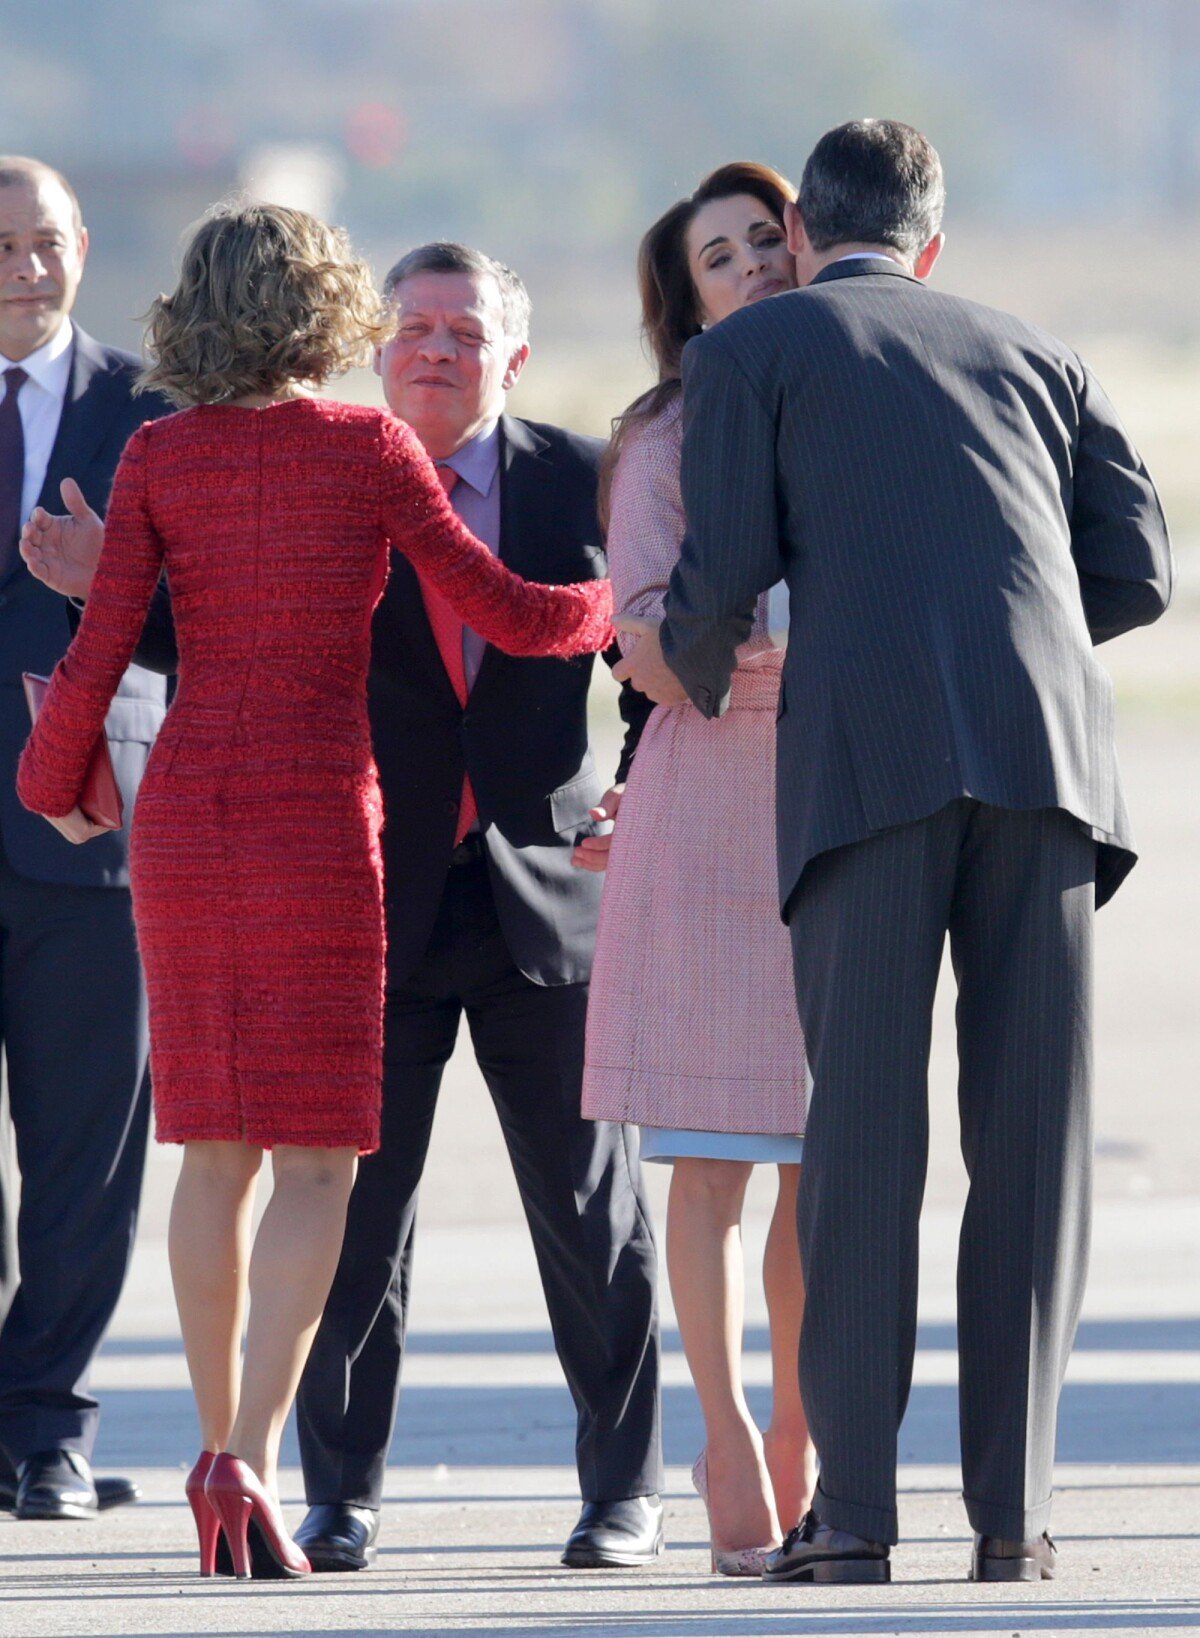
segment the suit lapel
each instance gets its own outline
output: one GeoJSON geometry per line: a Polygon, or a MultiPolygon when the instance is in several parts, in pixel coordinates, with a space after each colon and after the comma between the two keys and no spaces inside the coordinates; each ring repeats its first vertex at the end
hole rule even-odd
{"type": "MultiPolygon", "coordinates": [[[[539,552],[553,513],[557,471],[545,457],[548,444],[525,423],[505,415],[501,418],[500,505],[500,559],[525,578],[546,579],[552,574],[539,552]]],[[[417,574],[401,552],[393,550],[388,586],[376,616],[376,643],[386,642],[381,626],[390,625],[412,660],[429,676],[433,685],[444,689],[457,706],[457,699],[438,649],[425,609],[417,574]]],[[[476,696],[481,686],[486,687],[503,656],[488,644],[471,695],[476,696]]]]}
{"type": "Polygon", "coordinates": [[[395,640],[411,662],[429,679],[431,686],[444,690],[457,709],[458,700],[442,660],[426,611],[418,576],[410,561],[400,550],[392,548],[389,580],[375,617],[373,632],[373,643],[377,652],[386,650],[389,642],[387,627],[395,633],[395,640]]]}
{"type": "MultiPolygon", "coordinates": [[[[557,471],[546,455],[549,445],[525,422],[506,415],[501,417],[500,508],[500,542],[498,556],[511,570],[526,579],[545,580],[550,576],[541,551],[554,514],[557,471]]],[[[491,680],[504,656],[489,643],[485,650],[472,692],[473,697],[491,680]]]]}
{"type": "Polygon", "coordinates": [[[542,565],[541,546],[554,515],[557,472],[545,453],[550,446],[528,424],[507,415],[501,418],[502,453],[500,470],[501,492],[501,534],[499,556],[508,567],[527,578],[534,578],[542,565]]]}
{"type": "Polygon", "coordinates": [[[55,514],[63,509],[58,488],[64,476],[82,479],[86,469],[103,442],[111,424],[113,412],[122,396],[120,388],[109,374],[104,356],[97,343],[77,326],[73,326],[74,337],[71,375],[56,436],[38,503],[55,514]]]}

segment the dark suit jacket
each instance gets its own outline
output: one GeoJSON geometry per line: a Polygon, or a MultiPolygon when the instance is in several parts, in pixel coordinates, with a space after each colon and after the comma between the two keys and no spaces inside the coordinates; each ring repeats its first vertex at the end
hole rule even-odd
{"type": "Polygon", "coordinates": [[[884,258],[833,264],[810,287],[744,309],[686,347],[683,494],[691,530],[668,594],[663,650],[701,711],[719,715],[755,595],[786,576],[792,617],[778,737],[778,845],[783,906],[815,854],[932,813],[963,795],[1011,809],[1063,807],[1101,843],[1096,900],[1107,899],[1134,862],[1114,753],[1113,688],[1091,645],[1158,618],[1169,601],[1172,567],[1166,528],[1152,482],[1095,379],[1068,346],[1010,316],[930,289],[884,258]]]}
{"type": "MultiPolygon", "coordinates": [[[[597,772],[588,742],[586,707],[594,657],[567,660],[514,658],[489,645],[464,710],[459,704],[437,650],[416,575],[401,552],[393,551],[389,582],[374,618],[369,695],[373,739],[384,801],[383,847],[388,926],[388,964],[392,982],[402,982],[420,962],[429,940],[450,865],[464,772],[469,773],[477,801],[497,912],[514,963],[536,983],[551,985],[581,982],[589,976],[603,878],[571,867],[570,854],[577,837],[595,830],[588,814],[610,782],[597,772]]],[[[500,558],[524,578],[556,585],[605,575],[607,569],[594,504],[602,442],[507,416],[502,418],[500,558]]],[[[159,592],[137,658],[162,670],[175,664],[168,597],[159,592]]],[[[617,777],[623,779],[651,703],[626,686],[620,695],[627,740],[617,777]]]]}
{"type": "MultiPolygon", "coordinates": [[[[375,617],[369,693],[375,751],[385,800],[384,856],[389,928],[389,971],[395,980],[417,965],[427,945],[448,868],[464,771],[469,773],[478,805],[498,916],[513,959],[527,976],[542,984],[578,983],[589,976],[602,877],[573,869],[569,858],[576,838],[595,829],[588,815],[610,781],[598,775],[588,743],[586,705],[594,657],[569,660],[514,658],[489,645],[465,709],[460,707],[438,655],[414,571],[397,551],[387,589],[375,617]]],[[[605,575],[607,567],[594,507],[601,441],[505,416],[502,421],[500,558],[527,580],[562,583],[605,575]]],[[[622,690],[622,709],[628,729],[622,776],[649,706],[639,694],[622,690]]]]}
{"type": "MultiPolygon", "coordinates": [[[[9,864],[22,876],[38,881],[89,886],[128,886],[128,826],[78,847],[66,842],[43,819],[24,810],[16,795],[16,764],[31,727],[20,681],[23,670],[48,675],[65,652],[73,632],[65,600],[38,582],[20,562],[0,588],[0,835],[9,864]]],[[[58,484],[67,476],[77,479],[90,505],[103,515],[121,452],[129,436],[141,423],[170,412],[170,405],[158,395],[133,396],[132,388],[142,364],[134,356],[100,345],[75,325],[71,378],[39,502],[50,511],[62,511],[58,484]]],[[[106,729],[128,819],[151,746],[166,709],[165,679],[136,665],[125,673],[107,718],[106,729]]]]}

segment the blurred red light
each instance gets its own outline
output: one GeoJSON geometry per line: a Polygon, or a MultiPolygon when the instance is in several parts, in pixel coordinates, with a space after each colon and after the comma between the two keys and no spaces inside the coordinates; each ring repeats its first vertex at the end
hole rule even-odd
{"type": "Polygon", "coordinates": [[[394,162],[404,145],[407,134],[406,122],[398,109],[380,102],[365,102],[352,109],[346,119],[345,144],[350,155],[361,164],[370,168],[382,168],[394,162]]]}
{"type": "Polygon", "coordinates": [[[179,151],[186,164],[197,169],[208,169],[217,165],[232,154],[236,146],[236,133],[231,122],[221,109],[212,105],[199,105],[185,110],[175,121],[174,132],[179,151]]]}

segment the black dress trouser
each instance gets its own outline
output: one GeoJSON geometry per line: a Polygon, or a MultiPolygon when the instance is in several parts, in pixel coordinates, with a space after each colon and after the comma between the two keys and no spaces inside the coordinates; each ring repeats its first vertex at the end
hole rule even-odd
{"type": "Polygon", "coordinates": [[[947,933],[956,977],[961,1142],[969,1179],[958,1262],[959,1397],[964,1497],[975,1530],[1007,1539],[1032,1539],[1048,1524],[1058,1400],[1083,1294],[1089,1244],[1092,1150],[1090,1102],[1092,947],[1096,845],[1062,810],[1008,811],[963,798],[925,819],[822,854],[809,865],[788,905],[799,1007],[814,1082],[797,1216],[808,1298],[800,1352],[801,1385],[822,1468],[815,1509],[822,1521],[879,1542],[895,1542],[897,1435],[910,1392],[916,1331],[918,1231],[928,1149],[927,1075],[933,999],[947,933]]]}
{"type": "Polygon", "coordinates": [[[587,985],[547,987],[534,984],[514,966],[497,920],[485,860],[452,866],[429,946],[419,968],[402,983],[388,985],[386,1006],[381,1150],[362,1161],[351,1198],[341,1261],[297,1396],[297,1417],[307,1501],[379,1507],[398,1401],[409,1295],[416,1202],[443,1072],[465,1012],[479,1066],[499,1115],[534,1244],[557,1351],[578,1412],[576,1459],[584,1500],[612,1500],[658,1491],[662,1483],[655,1250],[635,1153],[621,1124],[586,1122],[579,1116],[587,985]]]}
{"type": "Polygon", "coordinates": [[[91,1458],[100,1412],[87,1384],[90,1366],[120,1296],[134,1239],[149,1125],[148,1036],[145,1002],[128,890],[35,882],[14,873],[0,848],[0,1024],[6,1061],[8,1100],[21,1182],[17,1232],[19,1277],[0,1331],[0,1450],[13,1465],[44,1449],[71,1448],[91,1458]]]}

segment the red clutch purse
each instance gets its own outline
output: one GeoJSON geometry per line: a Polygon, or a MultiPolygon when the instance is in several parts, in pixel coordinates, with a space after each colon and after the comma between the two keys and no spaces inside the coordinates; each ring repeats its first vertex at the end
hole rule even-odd
{"type": "MultiPolygon", "coordinates": [[[[120,830],[123,823],[123,803],[105,736],[101,730],[89,760],[78,804],[85,816],[95,824],[110,830],[120,830]]],[[[25,672],[22,678],[31,720],[36,721],[49,684],[48,678],[25,672]]]]}

